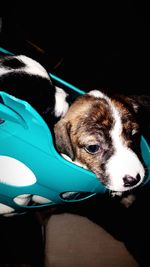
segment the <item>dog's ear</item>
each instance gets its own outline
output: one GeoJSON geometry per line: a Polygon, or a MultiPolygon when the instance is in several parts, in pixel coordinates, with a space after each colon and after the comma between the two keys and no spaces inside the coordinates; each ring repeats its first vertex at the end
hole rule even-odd
{"type": "Polygon", "coordinates": [[[55,136],[55,140],[56,146],[59,152],[67,155],[72,159],[70,160],[74,160],[74,155],[73,148],[71,144],[70,135],[70,129],[71,127],[70,122],[67,122],[63,119],[62,119],[57,123],[55,125],[54,130],[55,136]]]}
{"type": "Polygon", "coordinates": [[[122,103],[123,102],[126,106],[127,104],[128,108],[136,113],[138,113],[139,109],[139,104],[136,98],[134,97],[136,96],[129,96],[119,95],[119,101],[120,99],[122,103]]]}
{"type": "Polygon", "coordinates": [[[134,110],[136,113],[141,111],[141,109],[145,109],[149,114],[150,110],[150,96],[148,95],[135,95],[127,97],[126,96],[125,100],[134,110]]]}
{"type": "Polygon", "coordinates": [[[132,97],[126,97],[126,99],[125,99],[127,104],[133,109],[136,114],[139,110],[139,104],[137,100],[136,100],[134,96],[130,96],[132,97]]]}

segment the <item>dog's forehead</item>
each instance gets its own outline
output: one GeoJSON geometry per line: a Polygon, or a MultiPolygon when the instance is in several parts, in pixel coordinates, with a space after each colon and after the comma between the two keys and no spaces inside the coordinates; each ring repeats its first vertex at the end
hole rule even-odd
{"type": "Polygon", "coordinates": [[[65,117],[69,120],[75,120],[77,118],[79,119],[81,117],[86,114],[87,114],[87,112],[91,109],[92,103],[91,98],[87,95],[82,95],[84,96],[79,96],[70,107],[65,117]]]}
{"type": "Polygon", "coordinates": [[[111,113],[112,117],[116,118],[116,114],[122,121],[123,122],[126,120],[134,120],[133,110],[125,101],[121,101],[121,99],[116,95],[109,97],[102,92],[100,91],[94,90],[88,93],[88,94],[92,96],[93,96],[94,102],[96,103],[99,98],[100,101],[101,111],[103,111],[107,113],[111,113]]]}
{"type": "Polygon", "coordinates": [[[97,123],[98,124],[105,127],[109,126],[113,124],[113,119],[112,114],[109,103],[108,103],[106,99],[100,98],[96,98],[88,94],[85,95],[80,97],[71,105],[71,106],[66,116],[67,120],[69,120],[75,127],[82,126],[86,126],[90,125],[91,128],[93,124],[95,128],[97,123]]]}
{"type": "Polygon", "coordinates": [[[118,128],[117,134],[121,134],[124,130],[128,131],[130,129],[139,128],[135,121],[135,119],[132,113],[124,103],[115,98],[110,98],[102,94],[98,94],[94,92],[94,94],[86,94],[78,98],[71,107],[68,115],[68,119],[71,123],[73,131],[77,133],[78,137],[81,133],[85,132],[89,134],[99,134],[103,132],[107,136],[113,128],[119,127],[118,128]]]}
{"type": "Polygon", "coordinates": [[[102,93],[98,93],[95,89],[94,92],[83,95],[77,98],[77,100],[73,103],[69,109],[67,114],[66,115],[67,119],[75,124],[75,122],[83,121],[90,124],[90,125],[94,123],[103,123],[105,127],[106,126],[114,123],[118,116],[122,122],[130,120],[131,122],[133,113],[126,107],[126,105],[115,98],[110,98],[102,93]]]}

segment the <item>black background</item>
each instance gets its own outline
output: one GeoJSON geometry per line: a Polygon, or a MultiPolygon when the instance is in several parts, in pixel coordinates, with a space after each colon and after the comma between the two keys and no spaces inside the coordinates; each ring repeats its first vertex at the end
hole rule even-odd
{"type": "Polygon", "coordinates": [[[150,32],[149,23],[148,4],[144,1],[100,1],[97,3],[91,1],[88,3],[79,4],[75,1],[68,2],[60,1],[36,3],[25,1],[19,1],[17,5],[13,0],[13,3],[9,3],[7,8],[3,9],[2,43],[5,48],[9,48],[16,53],[23,53],[31,56],[39,60],[47,69],[60,77],[84,90],[94,88],[109,87],[120,90],[149,91],[149,61],[150,57],[149,50],[150,45],[149,36],[150,32]],[[42,52],[37,51],[34,47],[30,45],[31,43],[42,49],[42,52]]]}

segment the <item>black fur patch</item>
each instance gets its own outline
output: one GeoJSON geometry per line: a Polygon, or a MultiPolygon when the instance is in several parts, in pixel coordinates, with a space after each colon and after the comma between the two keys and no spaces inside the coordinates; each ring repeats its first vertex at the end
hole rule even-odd
{"type": "Polygon", "coordinates": [[[23,62],[16,58],[12,58],[8,57],[9,58],[5,58],[5,60],[3,62],[3,66],[7,68],[13,69],[17,69],[24,68],[26,66],[23,62]]]}

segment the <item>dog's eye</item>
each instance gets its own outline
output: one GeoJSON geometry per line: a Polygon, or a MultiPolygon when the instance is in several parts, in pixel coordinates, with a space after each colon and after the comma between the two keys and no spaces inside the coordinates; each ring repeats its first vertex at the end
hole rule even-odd
{"type": "Polygon", "coordinates": [[[99,151],[100,147],[99,145],[95,144],[91,145],[89,145],[85,146],[85,149],[88,153],[95,154],[99,151]]]}

